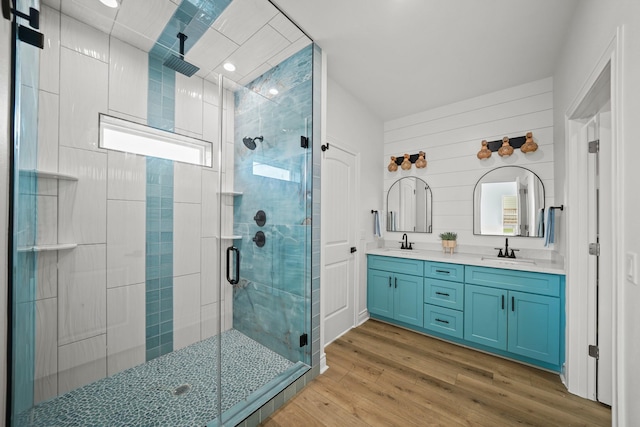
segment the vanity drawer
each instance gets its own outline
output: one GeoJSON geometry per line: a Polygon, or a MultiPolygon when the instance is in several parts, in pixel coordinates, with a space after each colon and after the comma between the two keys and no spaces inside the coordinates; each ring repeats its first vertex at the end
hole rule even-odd
{"type": "Polygon", "coordinates": [[[368,268],[373,269],[412,275],[417,276],[423,276],[424,270],[424,261],[402,258],[373,255],[368,255],[368,268]]]}
{"type": "Polygon", "coordinates": [[[501,269],[488,267],[467,266],[465,274],[467,283],[504,289],[558,297],[560,296],[561,276],[552,274],[514,270],[501,269]]]}
{"type": "Polygon", "coordinates": [[[429,278],[425,278],[424,298],[424,302],[430,304],[462,311],[464,304],[464,283],[447,281],[429,278]]]}
{"type": "Polygon", "coordinates": [[[458,338],[463,338],[463,312],[428,304],[424,304],[424,328],[430,330],[458,338]]]}
{"type": "Polygon", "coordinates": [[[425,271],[424,273],[425,277],[461,282],[464,282],[464,265],[445,263],[426,261],[425,264],[425,271]]]}

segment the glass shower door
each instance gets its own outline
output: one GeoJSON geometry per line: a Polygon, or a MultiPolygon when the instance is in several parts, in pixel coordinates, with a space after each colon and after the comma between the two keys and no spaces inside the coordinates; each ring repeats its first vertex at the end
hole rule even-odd
{"type": "Polygon", "coordinates": [[[222,121],[227,127],[224,148],[229,152],[221,158],[233,159],[233,169],[227,165],[225,194],[234,194],[228,205],[222,204],[223,230],[232,230],[228,240],[223,240],[222,253],[226,254],[223,268],[227,271],[221,287],[231,303],[224,308],[227,331],[222,334],[222,348],[221,387],[223,424],[248,415],[307,370],[310,364],[311,332],[310,318],[311,296],[311,149],[310,142],[312,109],[311,79],[312,49],[308,46],[244,87],[224,81],[225,95],[232,98],[233,117],[222,121]]]}
{"type": "MultiPolygon", "coordinates": [[[[37,233],[37,211],[43,208],[42,199],[38,182],[38,152],[37,148],[38,124],[39,49],[15,39],[15,90],[13,126],[12,167],[11,171],[12,177],[11,196],[13,231],[10,240],[11,278],[10,283],[11,325],[8,338],[12,341],[12,351],[9,356],[10,372],[11,404],[7,409],[15,414],[23,412],[31,406],[36,398],[35,382],[40,380],[39,376],[41,365],[36,363],[37,320],[37,311],[43,309],[43,304],[38,297],[43,295],[42,284],[38,282],[38,265],[42,266],[43,256],[39,256],[38,248],[48,236],[37,233]]],[[[24,10],[37,6],[31,1],[18,1],[15,9],[24,10]]]]}

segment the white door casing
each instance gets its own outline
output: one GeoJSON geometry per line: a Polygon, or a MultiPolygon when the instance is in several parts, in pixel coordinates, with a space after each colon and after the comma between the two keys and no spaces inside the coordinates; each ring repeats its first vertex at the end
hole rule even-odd
{"type": "Polygon", "coordinates": [[[355,326],[356,253],[351,253],[351,248],[356,246],[355,210],[356,206],[356,172],[357,156],[341,148],[332,141],[328,150],[324,152],[322,162],[322,232],[324,236],[323,255],[323,278],[322,301],[324,314],[323,325],[324,342],[325,346],[355,326]]]}
{"type": "Polygon", "coordinates": [[[624,261],[621,255],[624,251],[623,208],[623,148],[619,139],[622,134],[622,95],[623,91],[622,66],[622,27],[618,27],[616,33],[566,113],[565,129],[566,141],[565,149],[566,185],[565,191],[566,261],[567,281],[566,296],[566,367],[562,374],[571,393],[594,399],[596,379],[595,364],[588,355],[587,348],[594,338],[596,318],[593,301],[595,297],[589,293],[584,284],[588,282],[588,250],[589,237],[585,231],[588,227],[585,211],[588,194],[587,161],[580,147],[584,135],[585,123],[599,112],[606,111],[610,116],[610,125],[601,148],[600,165],[601,192],[600,207],[601,241],[600,281],[608,285],[609,303],[601,295],[600,304],[609,304],[611,314],[608,340],[610,340],[611,382],[612,425],[625,425],[625,400],[619,398],[617,390],[624,388],[625,377],[623,360],[623,344],[616,337],[624,334],[624,305],[620,296],[623,290],[624,261]],[[610,102],[610,109],[602,109],[610,102]]]}

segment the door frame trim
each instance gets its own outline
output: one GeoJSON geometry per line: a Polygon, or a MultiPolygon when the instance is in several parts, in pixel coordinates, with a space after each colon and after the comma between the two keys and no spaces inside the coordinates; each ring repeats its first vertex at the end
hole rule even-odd
{"type": "Polygon", "coordinates": [[[611,109],[612,131],[611,140],[612,162],[611,169],[612,173],[610,190],[612,203],[609,214],[612,219],[611,231],[617,238],[608,257],[612,263],[612,278],[600,278],[612,282],[612,303],[613,307],[612,332],[612,423],[617,426],[625,412],[624,399],[618,399],[618,390],[624,390],[624,374],[622,361],[624,343],[616,337],[624,335],[624,307],[621,296],[624,273],[624,254],[625,241],[622,229],[624,222],[624,152],[621,140],[623,125],[622,103],[623,87],[623,26],[618,26],[610,42],[565,114],[565,165],[567,172],[565,192],[568,208],[566,212],[566,270],[567,274],[566,325],[566,361],[564,376],[569,391],[580,396],[591,398],[590,392],[595,383],[595,369],[590,369],[591,365],[587,351],[590,339],[587,326],[591,320],[587,307],[587,296],[571,290],[573,286],[578,287],[586,271],[587,250],[581,250],[586,241],[580,228],[579,196],[586,193],[586,183],[579,180],[581,168],[587,165],[579,165],[579,157],[574,154],[578,140],[580,124],[576,119],[584,102],[588,101],[591,89],[596,85],[598,79],[610,65],[611,89],[611,109]]]}

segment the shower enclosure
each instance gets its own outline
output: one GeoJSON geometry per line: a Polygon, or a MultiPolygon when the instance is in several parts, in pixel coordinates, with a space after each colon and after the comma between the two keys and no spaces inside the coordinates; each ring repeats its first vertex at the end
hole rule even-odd
{"type": "Polygon", "coordinates": [[[13,150],[11,154],[10,307],[8,426],[124,425],[235,425],[246,419],[257,422],[283,401],[284,390],[298,390],[318,369],[319,278],[318,274],[319,228],[317,151],[312,141],[318,138],[318,48],[273,4],[265,0],[123,0],[112,10],[98,0],[16,1],[16,12],[39,13],[39,29],[23,17],[15,17],[13,150]]]}

